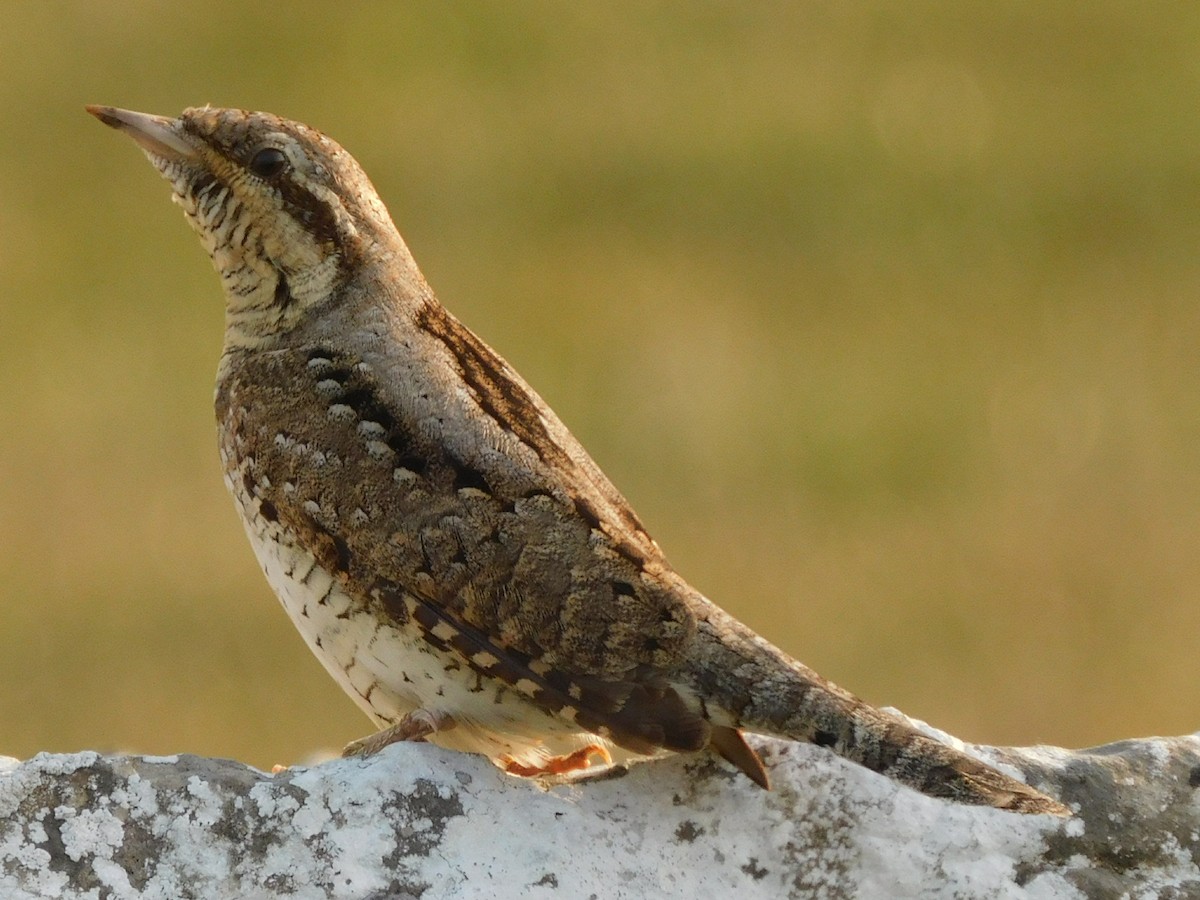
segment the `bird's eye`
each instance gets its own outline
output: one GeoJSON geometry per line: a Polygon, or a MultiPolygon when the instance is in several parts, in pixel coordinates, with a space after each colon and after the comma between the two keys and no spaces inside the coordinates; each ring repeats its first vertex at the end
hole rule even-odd
{"type": "Polygon", "coordinates": [[[249,170],[256,176],[265,180],[270,180],[278,177],[288,168],[289,162],[283,151],[273,147],[267,147],[256,151],[249,163],[249,170]]]}

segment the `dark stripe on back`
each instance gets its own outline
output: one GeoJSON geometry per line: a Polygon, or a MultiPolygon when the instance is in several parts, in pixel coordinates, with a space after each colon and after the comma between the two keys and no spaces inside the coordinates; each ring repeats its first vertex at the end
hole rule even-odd
{"type": "MultiPolygon", "coordinates": [[[[506,365],[495,352],[437,303],[427,303],[416,313],[415,324],[439,340],[448,348],[458,364],[459,371],[481,407],[502,429],[509,431],[535,452],[548,467],[566,476],[568,488],[578,513],[590,526],[608,534],[619,553],[641,568],[646,564],[646,556],[633,540],[619,528],[605,532],[599,511],[586,494],[596,491],[593,483],[548,432],[536,404],[530,394],[505,371],[506,365]]],[[[616,495],[609,500],[616,506],[621,527],[645,536],[645,530],[635,513],[616,495]]]]}
{"type": "Polygon", "coordinates": [[[536,406],[531,399],[504,371],[505,365],[493,351],[469,330],[451,318],[447,311],[438,304],[425,304],[417,314],[416,324],[446,345],[458,363],[461,374],[486,413],[504,429],[511,431],[537,454],[542,461],[553,467],[572,468],[573,464],[562,449],[549,435],[536,406]]]}

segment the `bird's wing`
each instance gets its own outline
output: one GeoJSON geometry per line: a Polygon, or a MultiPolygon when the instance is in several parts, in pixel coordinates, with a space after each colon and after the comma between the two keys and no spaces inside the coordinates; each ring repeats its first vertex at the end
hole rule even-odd
{"type": "Polygon", "coordinates": [[[680,695],[671,679],[696,631],[695,613],[683,583],[666,566],[650,539],[628,529],[636,519],[622,499],[574,443],[564,447],[552,430],[565,430],[523,382],[510,379],[490,393],[480,377],[485,367],[508,366],[463,328],[473,341],[462,365],[474,368],[477,400],[504,414],[516,439],[537,443],[527,478],[512,474],[512,454],[500,454],[508,469],[495,471],[480,457],[468,459],[414,418],[360,361],[319,348],[256,354],[234,368],[218,392],[218,412],[252,461],[246,482],[271,516],[296,533],[321,564],[400,627],[416,626],[428,642],[488,677],[501,679],[540,705],[636,751],[698,749],[709,741],[709,726],[691,700],[680,695]],[[254,471],[273,473],[267,485],[254,471]]]}

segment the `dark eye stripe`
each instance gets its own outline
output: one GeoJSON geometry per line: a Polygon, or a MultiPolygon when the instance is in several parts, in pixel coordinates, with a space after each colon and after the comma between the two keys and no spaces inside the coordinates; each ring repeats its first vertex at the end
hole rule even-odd
{"type": "MultiPolygon", "coordinates": [[[[341,244],[336,214],[328,203],[291,179],[283,178],[274,184],[283,202],[284,210],[310,234],[320,242],[341,244]]],[[[341,246],[339,249],[345,254],[349,253],[350,247],[341,246]]]]}
{"type": "Polygon", "coordinates": [[[347,243],[343,241],[336,214],[327,201],[315,195],[295,178],[285,177],[292,169],[287,154],[278,148],[257,143],[258,136],[246,135],[244,127],[230,137],[219,140],[202,128],[199,121],[184,117],[183,129],[198,136],[223,157],[248,171],[256,177],[269,183],[278,194],[284,211],[320,243],[337,245],[339,265],[344,268],[350,265],[356,249],[353,242],[347,243]],[[248,147],[258,147],[246,158],[248,147]],[[280,160],[284,162],[279,171],[274,171],[280,160]]]}

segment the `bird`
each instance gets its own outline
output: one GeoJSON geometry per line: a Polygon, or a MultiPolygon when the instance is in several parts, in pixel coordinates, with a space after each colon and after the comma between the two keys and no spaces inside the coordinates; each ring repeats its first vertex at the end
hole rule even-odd
{"type": "Polygon", "coordinates": [[[268,113],[207,106],[187,109],[175,119],[95,104],[86,111],[134,140],[162,176],[211,259],[225,292],[225,333],[214,392],[218,442],[225,480],[267,581],[312,652],[380,730],[347,746],[346,755],[369,755],[396,741],[421,741],[485,756],[514,776],[564,778],[677,753],[712,750],[766,789],[770,777],[745,732],[809,742],[932,797],[1030,814],[1070,815],[1060,802],[829,682],[718,607],[679,576],[626,500],[546,403],[508,363],[438,302],[365,172],[345,149],[315,128],[268,113]]]}

